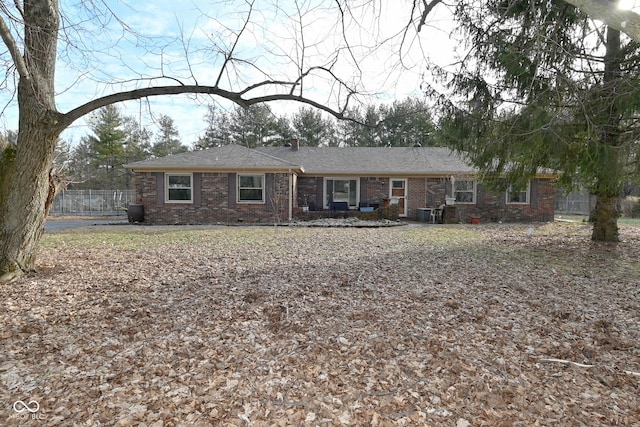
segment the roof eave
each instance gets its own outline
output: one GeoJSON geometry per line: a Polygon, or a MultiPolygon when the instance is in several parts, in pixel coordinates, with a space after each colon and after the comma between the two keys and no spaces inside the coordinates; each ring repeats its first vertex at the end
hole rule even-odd
{"type": "Polygon", "coordinates": [[[133,172],[182,172],[180,173],[191,172],[228,173],[239,172],[243,173],[247,172],[276,173],[290,173],[294,172],[299,173],[304,173],[304,168],[297,166],[287,167],[283,166],[279,167],[220,167],[198,166],[167,166],[153,165],[145,166],[125,165],[125,168],[129,169],[133,172]]]}

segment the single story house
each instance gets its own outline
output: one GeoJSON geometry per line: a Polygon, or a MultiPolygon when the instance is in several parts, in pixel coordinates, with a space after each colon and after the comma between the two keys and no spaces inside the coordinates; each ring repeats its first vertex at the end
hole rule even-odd
{"type": "Polygon", "coordinates": [[[435,208],[449,202],[451,209],[445,209],[449,222],[470,222],[472,217],[480,217],[482,221],[552,221],[554,216],[555,174],[539,173],[523,191],[498,193],[490,191],[476,180],[476,171],[450,149],[441,147],[299,147],[295,140],[289,146],[249,148],[233,144],[199,151],[194,151],[132,163],[125,166],[135,173],[136,200],[144,209],[144,222],[154,224],[199,224],[248,222],[253,223],[272,223],[306,217],[308,210],[329,212],[333,209],[356,211],[363,207],[376,207],[390,203],[398,205],[400,216],[409,220],[422,219],[420,213],[425,208],[435,208]]]}

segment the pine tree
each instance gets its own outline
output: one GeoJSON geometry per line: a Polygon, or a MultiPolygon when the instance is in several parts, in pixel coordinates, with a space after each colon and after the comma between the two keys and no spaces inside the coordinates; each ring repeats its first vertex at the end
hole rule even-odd
{"type": "Polygon", "coordinates": [[[272,140],[277,137],[276,130],[277,128],[276,119],[270,108],[265,104],[257,104],[246,108],[236,107],[231,114],[229,127],[231,142],[251,148],[259,146],[270,145],[272,140]]]}
{"type": "Polygon", "coordinates": [[[312,146],[316,147],[324,145],[330,145],[334,131],[331,120],[324,118],[320,111],[307,107],[301,107],[293,116],[291,122],[294,131],[299,140],[300,146],[312,146]]]}
{"type": "Polygon", "coordinates": [[[219,109],[214,105],[209,105],[207,112],[205,115],[206,128],[203,135],[199,137],[195,147],[198,149],[203,149],[221,146],[231,143],[230,126],[230,121],[229,114],[224,111],[219,109]]]}
{"type": "Polygon", "coordinates": [[[82,137],[73,154],[72,171],[74,187],[92,189],[111,189],[124,188],[126,184],[126,173],[123,166],[126,162],[125,145],[126,134],[122,128],[123,124],[123,119],[117,107],[112,104],[97,111],[96,115],[91,120],[91,128],[92,134],[82,137]]]}
{"type": "Polygon", "coordinates": [[[492,182],[505,185],[510,182],[523,185],[542,167],[557,171],[563,176],[559,184],[567,186],[584,185],[596,199],[592,239],[604,241],[618,241],[616,202],[624,181],[637,172],[638,166],[626,167],[638,154],[635,142],[640,131],[634,116],[640,108],[639,45],[620,36],[620,32],[591,20],[572,6],[560,1],[493,0],[481,6],[471,4],[456,9],[457,19],[471,49],[454,74],[438,69],[453,91],[442,99],[442,127],[450,131],[448,144],[469,154],[470,161],[482,171],[487,181],[502,175],[508,179],[492,182]]]}
{"type": "Polygon", "coordinates": [[[188,151],[188,147],[182,144],[179,137],[179,133],[176,127],[175,127],[173,119],[167,115],[161,114],[158,120],[159,131],[152,146],[151,151],[152,155],[156,157],[162,157],[188,151]]]}

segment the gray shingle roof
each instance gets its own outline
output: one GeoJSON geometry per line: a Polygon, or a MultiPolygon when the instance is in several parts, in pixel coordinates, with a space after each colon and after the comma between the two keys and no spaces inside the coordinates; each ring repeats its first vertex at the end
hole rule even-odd
{"type": "Polygon", "coordinates": [[[124,166],[135,171],[191,170],[213,171],[258,170],[300,170],[300,165],[292,163],[265,153],[234,144],[219,147],[183,153],[131,163],[124,166]]]}
{"type": "Polygon", "coordinates": [[[261,147],[252,149],[232,144],[203,150],[184,153],[129,164],[125,166],[135,171],[188,170],[216,171],[259,170],[271,171],[294,170],[309,175],[353,175],[388,176],[470,174],[476,172],[461,157],[447,148],[436,147],[300,147],[297,151],[289,147],[261,147]]]}
{"type": "Polygon", "coordinates": [[[289,147],[260,147],[255,149],[290,162],[299,164],[303,166],[305,174],[316,175],[324,175],[331,174],[383,176],[388,175],[442,175],[475,173],[474,169],[465,163],[463,159],[448,148],[438,147],[345,147],[341,148],[331,147],[300,147],[298,151],[293,150],[289,147]]]}

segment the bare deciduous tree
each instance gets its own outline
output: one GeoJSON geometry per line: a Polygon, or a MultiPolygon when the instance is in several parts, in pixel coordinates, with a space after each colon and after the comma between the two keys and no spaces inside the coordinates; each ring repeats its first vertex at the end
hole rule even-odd
{"type": "MultiPolygon", "coordinates": [[[[144,39],[114,13],[106,2],[82,2],[84,17],[77,10],[65,14],[58,0],[18,0],[0,4],[0,35],[7,50],[0,52],[0,61],[8,73],[1,90],[14,97],[20,114],[17,142],[0,144],[0,282],[9,282],[33,268],[37,248],[44,229],[45,217],[57,189],[53,163],[55,146],[61,133],[78,119],[100,108],[123,101],[168,95],[197,94],[226,99],[242,107],[273,101],[295,101],[312,106],[340,118],[344,117],[350,102],[363,90],[356,55],[364,56],[371,52],[371,46],[353,48],[343,30],[355,24],[353,1],[347,11],[346,2],[332,2],[314,6],[300,2],[267,2],[257,11],[257,1],[248,0],[234,13],[235,27],[201,10],[199,26],[211,22],[207,47],[192,48],[187,29],[173,41],[183,49],[181,72],[172,73],[171,64],[165,56],[166,40],[144,39]],[[55,88],[55,73],[60,64],[58,52],[63,53],[65,61],[74,62],[78,71],[77,80],[100,78],[111,94],[96,97],[65,112],[57,110],[56,98],[64,89],[55,88]],[[106,28],[116,22],[122,33],[105,49],[128,75],[106,77],[106,70],[91,73],[89,55],[91,27],[101,27],[96,40],[107,37],[106,28]],[[146,54],[159,60],[153,76],[146,70],[137,70],[123,59],[123,53],[117,46],[128,38],[135,38],[136,44],[147,46],[146,54]],[[307,93],[321,80],[329,85],[328,98],[311,98],[307,93]],[[331,51],[322,50],[321,38],[337,31],[337,46],[331,51]],[[320,13],[334,26],[319,35],[317,18],[320,13]],[[196,69],[196,61],[207,62],[208,78],[196,69]],[[266,68],[263,58],[270,58],[275,68],[266,68]],[[343,64],[357,65],[354,72],[343,64]],[[280,22],[264,22],[265,19],[280,19],[280,22]],[[270,26],[278,26],[279,33],[270,30],[270,26]],[[191,55],[195,52],[200,55],[197,60],[191,55]]],[[[376,8],[376,4],[363,0],[360,6],[376,8]]],[[[2,111],[14,107],[9,102],[2,111]]]]}

